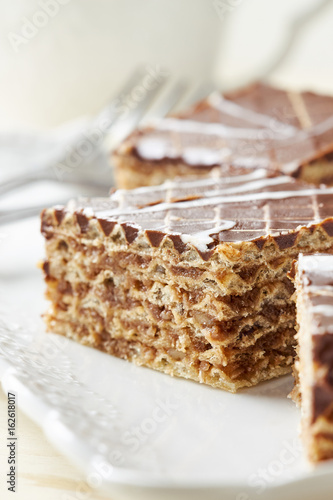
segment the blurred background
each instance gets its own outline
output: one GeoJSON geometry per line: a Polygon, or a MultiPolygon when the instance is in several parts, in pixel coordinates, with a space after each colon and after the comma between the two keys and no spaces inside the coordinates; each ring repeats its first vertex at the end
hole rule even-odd
{"type": "Polygon", "coordinates": [[[12,2],[0,0],[0,62],[0,224],[15,219],[14,209],[25,216],[36,214],[41,206],[66,200],[80,194],[106,194],[113,181],[108,152],[144,117],[146,121],[190,104],[214,89],[229,90],[262,78],[283,87],[333,93],[333,0],[190,0],[16,0],[12,2]],[[168,97],[155,112],[152,103],[155,94],[164,95],[168,97]],[[133,74],[140,67],[140,74],[133,74]],[[32,211],[24,210],[31,205],[32,211]]]}
{"type": "Polygon", "coordinates": [[[82,115],[97,112],[120,88],[134,67],[144,63],[150,67],[163,66],[175,77],[188,79],[193,85],[204,79],[213,80],[216,86],[223,89],[241,85],[264,75],[280,85],[316,89],[333,93],[333,2],[329,0],[220,0],[18,0],[12,2],[1,0],[0,31],[1,35],[0,54],[1,67],[0,86],[0,129],[5,130],[21,127],[36,129],[51,128],[82,115]]]}

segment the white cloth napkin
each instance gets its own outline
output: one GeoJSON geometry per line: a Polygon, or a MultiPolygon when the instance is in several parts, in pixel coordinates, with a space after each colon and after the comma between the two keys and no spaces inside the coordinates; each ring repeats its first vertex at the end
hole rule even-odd
{"type": "Polygon", "coordinates": [[[103,141],[95,147],[89,146],[89,137],[86,133],[89,121],[83,118],[66,124],[48,132],[36,132],[16,131],[0,133],[0,183],[13,178],[40,171],[45,171],[52,180],[41,180],[17,189],[5,194],[0,195],[0,210],[15,207],[31,206],[45,201],[49,204],[56,203],[58,199],[69,198],[73,196],[92,194],[94,190],[86,186],[80,186],[80,180],[87,185],[97,183],[105,185],[105,195],[113,183],[112,170],[108,160],[108,154],[103,145],[103,141]],[[78,153],[75,161],[68,161],[70,152],[74,148],[78,147],[78,153]],[[70,185],[68,181],[74,181],[70,185]]]}

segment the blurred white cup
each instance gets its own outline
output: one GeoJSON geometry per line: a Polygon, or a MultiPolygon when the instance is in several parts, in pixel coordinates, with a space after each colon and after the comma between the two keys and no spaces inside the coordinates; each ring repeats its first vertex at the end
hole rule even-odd
{"type": "Polygon", "coordinates": [[[107,0],[18,0],[11,2],[0,0],[2,14],[0,18],[0,58],[3,69],[0,80],[0,126],[1,130],[15,127],[48,128],[80,115],[98,111],[119,89],[130,72],[141,63],[154,67],[165,66],[173,75],[194,81],[209,77],[213,74],[222,22],[211,0],[107,0]]]}

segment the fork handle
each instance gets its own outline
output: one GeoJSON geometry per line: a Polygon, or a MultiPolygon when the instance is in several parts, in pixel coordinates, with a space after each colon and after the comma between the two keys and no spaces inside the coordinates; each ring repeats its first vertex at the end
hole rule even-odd
{"type": "Polygon", "coordinates": [[[30,173],[31,173],[20,174],[17,176],[9,179],[0,183],[0,195],[6,194],[10,191],[18,188],[30,184],[38,179],[38,176],[39,172],[30,173]]]}

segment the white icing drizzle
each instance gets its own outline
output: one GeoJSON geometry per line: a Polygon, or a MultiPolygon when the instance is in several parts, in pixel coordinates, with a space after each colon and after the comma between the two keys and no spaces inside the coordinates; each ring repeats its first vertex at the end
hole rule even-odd
{"type": "Polygon", "coordinates": [[[319,301],[330,301],[329,305],[326,303],[312,305],[311,310],[312,315],[324,316],[327,318],[332,318],[332,323],[323,325],[317,322],[318,318],[314,318],[315,326],[315,333],[333,333],[333,286],[322,284],[326,278],[333,281],[333,255],[318,254],[312,255],[306,255],[300,254],[298,264],[298,272],[306,286],[305,293],[311,297],[315,297],[319,301]],[[316,285],[316,277],[319,281],[316,285]]]}
{"type": "Polygon", "coordinates": [[[259,157],[246,157],[238,156],[232,160],[232,165],[237,167],[252,168],[264,167],[268,168],[270,166],[270,162],[267,158],[259,157]]]}
{"type": "Polygon", "coordinates": [[[211,148],[200,146],[188,146],[181,152],[171,144],[163,139],[155,137],[142,137],[136,147],[138,154],[147,160],[152,160],[157,161],[166,158],[174,159],[181,157],[187,164],[192,166],[217,165],[231,158],[232,151],[228,147],[216,148],[211,148]]]}
{"type": "MultiPolygon", "coordinates": [[[[239,202],[267,200],[280,199],[285,199],[293,197],[298,197],[324,194],[322,190],[318,188],[309,188],[309,189],[282,191],[263,191],[255,193],[244,194],[229,196],[226,191],[226,195],[221,195],[196,199],[182,202],[164,202],[156,205],[143,207],[144,208],[125,207],[122,209],[119,208],[95,212],[101,217],[106,216],[128,214],[132,214],[134,210],[139,213],[149,213],[158,212],[175,208],[190,208],[203,207],[208,205],[217,204],[237,203],[239,202]]],[[[333,194],[333,188],[325,188],[325,194],[333,194]]],[[[286,176],[276,178],[285,183],[286,176]]],[[[265,183],[264,180],[260,187],[265,187],[265,183]]],[[[178,185],[174,185],[175,189],[178,185]]]]}
{"type": "Polygon", "coordinates": [[[298,130],[294,127],[288,124],[281,122],[275,118],[253,111],[225,98],[219,92],[214,92],[207,99],[210,105],[226,114],[242,119],[270,129],[279,127],[279,133],[288,136],[294,135],[298,130]]]}
{"type": "MultiPolygon", "coordinates": [[[[325,133],[333,128],[333,116],[331,116],[322,122],[311,127],[310,129],[300,130],[292,137],[285,138],[283,142],[283,146],[292,145],[298,142],[304,141],[312,138],[310,137],[315,137],[325,133]]],[[[293,164],[290,161],[289,164],[293,164]]]]}
{"type": "Polygon", "coordinates": [[[319,304],[321,305],[316,305],[312,307],[312,312],[315,314],[317,314],[325,316],[332,316],[333,318],[333,305],[323,304],[319,304]]]}
{"type": "Polygon", "coordinates": [[[177,157],[177,152],[167,144],[165,140],[157,137],[142,137],[138,143],[136,148],[140,156],[149,160],[159,160],[163,159],[166,155],[166,151],[168,151],[168,157],[177,157]]]}
{"type": "MultiPolygon", "coordinates": [[[[246,174],[231,176],[223,176],[223,184],[233,184],[244,183],[256,179],[267,178],[267,171],[263,168],[259,168],[246,174]]],[[[181,179],[181,188],[183,189],[216,185],[218,179],[220,179],[219,175],[219,171],[217,171],[217,176],[213,175],[208,177],[201,178],[197,180],[191,180],[181,179]]],[[[152,192],[164,191],[178,187],[175,180],[167,180],[162,184],[155,186],[145,186],[134,189],[136,193],[144,194],[152,192]]],[[[111,195],[112,199],[117,200],[121,193],[126,193],[127,190],[119,189],[111,195]]]]}
{"type": "MultiPolygon", "coordinates": [[[[235,139],[244,139],[258,141],[262,138],[263,129],[253,128],[246,128],[226,126],[219,123],[210,123],[191,120],[172,118],[165,118],[155,124],[155,129],[162,131],[169,131],[181,133],[216,136],[224,138],[235,139]]],[[[274,139],[279,140],[285,139],[285,135],[274,132],[270,129],[265,129],[274,139]]]]}
{"type": "Polygon", "coordinates": [[[299,161],[295,160],[284,164],[284,172],[288,174],[288,173],[291,174],[299,167],[299,161]]]}
{"type": "MultiPolygon", "coordinates": [[[[76,206],[76,200],[72,199],[70,200],[69,200],[66,206],[67,211],[72,212],[74,212],[77,207],[76,206]]],[[[57,209],[58,205],[53,208],[57,209]]]]}
{"type": "MultiPolygon", "coordinates": [[[[124,190],[118,190],[107,199],[105,205],[101,203],[83,209],[85,214],[90,217],[94,215],[98,218],[115,221],[119,223],[126,222],[137,228],[142,235],[150,220],[154,222],[151,229],[179,235],[184,243],[191,243],[201,251],[207,250],[207,246],[214,240],[211,236],[220,232],[232,229],[237,223],[233,220],[223,220],[223,212],[220,217],[221,206],[232,203],[241,203],[252,201],[283,199],[306,196],[306,197],[324,194],[333,194],[333,187],[324,189],[305,187],[299,190],[282,190],[285,184],[289,185],[294,182],[287,176],[267,177],[265,170],[258,169],[248,174],[220,179],[212,177],[189,181],[168,181],[161,186],[143,187],[132,191],[124,190]],[[202,208],[203,215],[207,206],[215,210],[215,217],[211,219],[199,219],[202,227],[208,227],[211,223],[211,228],[202,230],[191,234],[186,232],[186,224],[182,224],[185,231],[180,233],[172,231],[172,222],[179,219],[186,222],[186,215],[185,219],[172,211],[178,208],[182,210],[198,208],[202,208]],[[197,194],[199,198],[186,200],[186,195],[197,194]],[[146,199],[147,205],[140,208],[137,206],[146,199]],[[153,218],[149,216],[159,212],[167,212],[153,218]],[[184,201],[171,201],[173,197],[181,199],[184,195],[184,201]],[[165,201],[158,203],[159,192],[165,201]],[[269,192],[267,188],[277,188],[269,192]],[[156,199],[156,204],[148,205],[151,200],[153,204],[156,199]],[[196,192],[197,187],[204,188],[196,192]],[[140,222],[140,216],[142,216],[142,226],[140,222]],[[133,216],[134,223],[130,222],[133,216]],[[106,206],[109,202],[111,207],[106,206]],[[135,220],[138,214],[139,219],[135,220]]],[[[78,205],[68,205],[67,210],[73,211],[77,210],[78,205]]],[[[324,259],[323,255],[312,257],[310,259],[324,259]]],[[[303,264],[313,270],[315,264],[303,264]]],[[[333,257],[329,262],[333,273],[333,257]]],[[[303,257],[300,266],[309,257],[303,257]]],[[[300,222],[299,228],[306,226],[300,222]]],[[[299,184],[294,180],[295,186],[299,184]]],[[[313,220],[308,225],[314,224],[313,220]]],[[[266,233],[270,233],[269,227],[266,233]]],[[[280,230],[277,234],[282,234],[280,230]]]]}
{"type": "Polygon", "coordinates": [[[94,210],[90,207],[85,207],[83,210],[84,215],[86,215],[88,217],[93,217],[94,215],[94,210]]]}
{"type": "Polygon", "coordinates": [[[331,116],[319,124],[313,126],[307,134],[306,131],[301,131],[306,135],[319,135],[326,132],[333,127],[333,116],[331,116]]]}
{"type": "Polygon", "coordinates": [[[235,226],[235,222],[231,221],[220,221],[220,225],[212,228],[208,230],[200,231],[196,233],[192,234],[180,234],[181,239],[185,243],[189,243],[195,246],[199,251],[203,252],[207,250],[207,246],[215,240],[209,235],[215,235],[222,231],[228,230],[235,226]]]}
{"type": "Polygon", "coordinates": [[[281,176],[279,177],[267,178],[259,180],[252,181],[233,187],[228,187],[224,189],[220,190],[214,190],[206,191],[202,194],[207,197],[227,195],[235,193],[240,193],[258,190],[265,187],[277,185],[290,184],[290,177],[286,176],[281,176]]]}
{"type": "Polygon", "coordinates": [[[300,254],[299,259],[299,271],[303,271],[306,273],[314,273],[317,271],[322,275],[324,270],[325,275],[331,274],[333,279],[333,255],[320,254],[310,255],[306,255],[300,254]]]}
{"type": "MultiPolygon", "coordinates": [[[[333,116],[307,129],[302,130],[280,121],[273,117],[249,109],[224,98],[220,93],[214,93],[206,99],[209,105],[225,113],[249,122],[251,126],[247,128],[228,126],[218,122],[214,123],[197,121],[193,119],[167,118],[156,120],[152,123],[156,130],[172,132],[180,134],[192,134],[219,137],[226,140],[246,140],[260,145],[260,151],[281,146],[286,147],[308,141],[313,137],[319,136],[333,128],[333,116]]],[[[223,149],[218,145],[214,148],[184,146],[179,151],[179,144],[171,139],[154,137],[150,135],[141,137],[137,143],[136,148],[140,156],[148,160],[160,160],[164,158],[175,158],[182,157],[184,161],[193,166],[202,166],[222,163],[227,157],[234,164],[246,165],[249,161],[253,167],[259,164],[268,168],[271,163],[269,158],[257,158],[259,151],[254,151],[253,158],[240,158],[236,147],[231,148],[231,152],[226,153],[228,143],[223,149]]],[[[286,173],[294,172],[303,161],[310,160],[314,155],[314,151],[307,152],[306,148],[303,155],[296,154],[296,158],[282,162],[286,173]]]]}
{"type": "Polygon", "coordinates": [[[333,286],[331,285],[322,286],[320,285],[316,285],[312,284],[314,285],[308,285],[307,289],[312,293],[314,294],[321,295],[332,296],[333,299],[333,286]]]}
{"type": "Polygon", "coordinates": [[[219,164],[231,158],[232,151],[228,148],[223,148],[217,149],[202,147],[187,147],[184,151],[182,155],[183,160],[189,165],[193,166],[197,165],[202,166],[208,165],[219,164]]]}
{"type": "MultiPolygon", "coordinates": [[[[168,131],[181,133],[218,136],[223,138],[236,139],[244,139],[258,141],[263,139],[262,135],[265,131],[265,138],[268,138],[267,134],[269,134],[269,138],[280,141],[285,145],[291,145],[296,142],[300,142],[312,137],[320,135],[333,128],[333,115],[324,121],[306,130],[297,130],[292,134],[287,135],[280,132],[274,131],[270,128],[261,129],[257,128],[246,128],[226,126],[219,123],[214,123],[204,122],[174,118],[165,118],[160,120],[155,123],[155,129],[162,131],[168,131]]],[[[143,137],[140,141],[146,140],[143,137]]],[[[138,144],[138,149],[141,147],[138,144]]]]}

